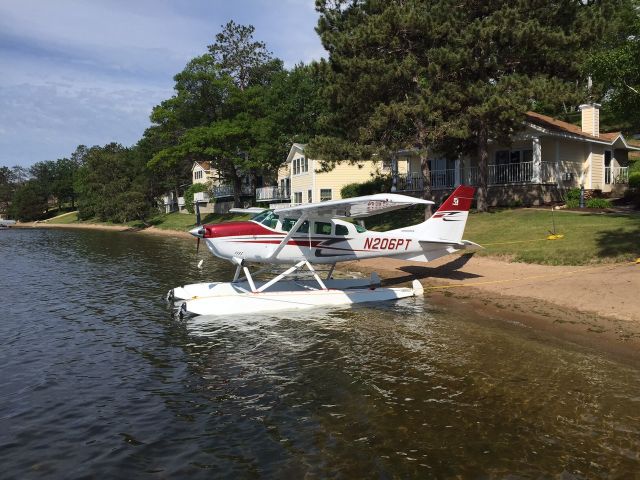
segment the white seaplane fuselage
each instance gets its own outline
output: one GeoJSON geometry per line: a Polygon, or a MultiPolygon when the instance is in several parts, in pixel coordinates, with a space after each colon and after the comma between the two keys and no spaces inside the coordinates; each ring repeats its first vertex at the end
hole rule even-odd
{"type": "MultiPolygon", "coordinates": [[[[295,223],[295,219],[281,218],[276,211],[268,211],[252,220],[245,222],[232,222],[205,226],[204,240],[211,253],[223,259],[231,260],[235,258],[242,259],[247,262],[282,264],[294,264],[303,260],[313,264],[325,264],[379,257],[388,257],[425,262],[431,261],[460,249],[464,245],[459,242],[445,239],[427,239],[414,228],[410,227],[384,232],[376,232],[368,231],[358,225],[338,219],[307,219],[288,240],[283,247],[281,243],[295,223]]],[[[467,212],[456,212],[456,221],[465,221],[467,212]]]]}
{"type": "Polygon", "coordinates": [[[426,221],[415,225],[384,232],[373,232],[340,218],[362,218],[418,204],[430,204],[434,202],[393,194],[382,194],[262,211],[249,221],[203,225],[190,232],[203,241],[213,255],[230,261],[237,267],[233,281],[192,284],[174,288],[169,293],[169,298],[182,301],[179,307],[180,314],[215,315],[258,313],[289,309],[304,309],[324,305],[342,305],[398,299],[422,294],[423,288],[416,279],[410,287],[379,288],[379,279],[376,274],[370,279],[349,280],[332,278],[333,266],[323,281],[311,264],[327,264],[379,257],[387,257],[423,262],[427,262],[476,244],[461,239],[474,191],[473,187],[461,186],[447,199],[436,213],[426,221]],[[254,281],[247,264],[293,265],[267,282],[254,281]],[[308,269],[313,279],[290,278],[301,268],[308,269]]]}

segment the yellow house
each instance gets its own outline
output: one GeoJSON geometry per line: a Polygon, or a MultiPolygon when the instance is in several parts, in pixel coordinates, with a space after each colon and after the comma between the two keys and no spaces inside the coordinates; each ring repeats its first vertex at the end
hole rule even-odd
{"type": "Polygon", "coordinates": [[[373,160],[363,161],[352,164],[347,162],[339,164],[332,170],[328,172],[321,171],[320,161],[306,157],[304,150],[305,144],[294,143],[291,148],[286,160],[279,168],[276,185],[256,189],[256,202],[263,202],[301,204],[341,199],[341,188],[348,184],[366,182],[376,175],[384,172],[389,173],[391,168],[373,160]]]}
{"type": "MultiPolygon", "coordinates": [[[[489,148],[488,183],[488,200],[491,205],[502,205],[517,202],[527,205],[537,205],[562,199],[566,190],[583,186],[588,191],[598,191],[606,195],[620,195],[628,183],[629,153],[640,149],[628,143],[621,132],[600,133],[599,110],[600,106],[596,104],[580,105],[582,117],[581,127],[533,112],[527,112],[524,130],[512,138],[511,145],[501,145],[491,141],[489,148]]],[[[478,173],[477,159],[473,158],[448,158],[432,152],[428,155],[430,167],[430,186],[436,198],[445,196],[459,184],[477,185],[478,173]]],[[[401,193],[420,194],[425,184],[419,160],[413,152],[398,152],[393,168],[393,190],[401,193]]]]}

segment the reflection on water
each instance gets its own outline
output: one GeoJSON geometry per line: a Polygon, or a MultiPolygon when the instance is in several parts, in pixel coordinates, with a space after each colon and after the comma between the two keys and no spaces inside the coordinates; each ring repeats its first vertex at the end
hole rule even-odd
{"type": "Polygon", "coordinates": [[[134,234],[35,230],[0,231],[0,291],[2,295],[0,367],[0,453],[4,478],[76,478],[85,476],[224,477],[495,477],[632,478],[640,469],[640,376],[636,370],[601,358],[594,353],[475,318],[459,318],[415,298],[375,306],[211,320],[203,318],[183,322],[172,319],[162,296],[172,286],[231,275],[230,267],[207,258],[204,271],[199,272],[192,242],[134,234]]]}

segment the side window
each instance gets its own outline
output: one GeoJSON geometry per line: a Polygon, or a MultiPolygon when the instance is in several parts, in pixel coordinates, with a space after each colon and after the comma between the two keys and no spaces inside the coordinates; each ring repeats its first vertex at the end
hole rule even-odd
{"type": "Polygon", "coordinates": [[[344,225],[336,224],[335,231],[335,235],[346,236],[350,233],[349,232],[348,227],[344,225]]]}
{"type": "Polygon", "coordinates": [[[296,219],[284,218],[282,224],[282,229],[287,232],[290,231],[293,226],[296,222],[296,219]]]}
{"type": "Polygon", "coordinates": [[[296,233],[308,233],[309,231],[309,221],[306,221],[302,223],[302,224],[298,229],[296,233]]]}
{"type": "Polygon", "coordinates": [[[317,222],[316,220],[315,225],[315,233],[318,234],[327,235],[331,235],[332,225],[331,223],[321,222],[317,222]]]}
{"type": "Polygon", "coordinates": [[[366,232],[366,229],[363,227],[357,224],[355,226],[356,230],[358,233],[362,233],[366,232]]]}

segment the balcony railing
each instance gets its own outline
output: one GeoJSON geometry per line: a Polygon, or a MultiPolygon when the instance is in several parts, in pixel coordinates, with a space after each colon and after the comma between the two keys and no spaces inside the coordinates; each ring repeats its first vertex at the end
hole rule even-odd
{"type": "MultiPolygon", "coordinates": [[[[214,198],[233,197],[234,195],[234,189],[232,185],[221,185],[217,186],[212,186],[212,195],[214,198]]],[[[244,196],[252,196],[253,193],[249,185],[242,185],[240,194],[244,196]]]]}
{"type": "Polygon", "coordinates": [[[260,202],[265,201],[272,201],[277,200],[282,201],[290,199],[290,193],[289,189],[285,189],[275,186],[268,187],[256,188],[256,201],[260,202]]]}
{"type": "Polygon", "coordinates": [[[605,184],[628,184],[629,167],[605,167],[605,184]]]}
{"type": "MultiPolygon", "coordinates": [[[[523,162],[519,163],[498,165],[496,164],[488,165],[488,185],[556,183],[555,164],[550,162],[541,162],[539,175],[539,179],[536,178],[533,162],[523,162]]],[[[452,188],[456,186],[456,173],[455,169],[431,171],[431,190],[452,188]]],[[[396,178],[396,191],[422,191],[424,186],[423,176],[415,174],[398,174],[396,178]]],[[[459,183],[469,185],[478,185],[478,167],[470,167],[460,171],[459,183]]],[[[622,178],[623,172],[617,172],[618,176],[622,178]]]]}

